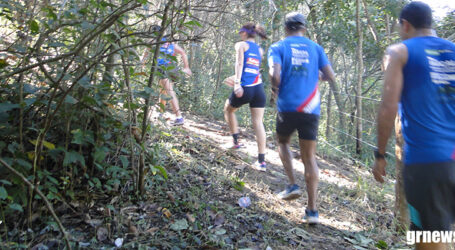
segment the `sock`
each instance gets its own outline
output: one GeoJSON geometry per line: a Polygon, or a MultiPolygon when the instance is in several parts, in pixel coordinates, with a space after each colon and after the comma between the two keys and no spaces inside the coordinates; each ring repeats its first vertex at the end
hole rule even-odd
{"type": "Polygon", "coordinates": [[[234,140],[234,144],[236,144],[237,146],[238,142],[238,135],[239,135],[237,132],[236,134],[232,134],[234,140]]]}
{"type": "Polygon", "coordinates": [[[260,163],[265,162],[265,154],[258,154],[258,162],[260,163]]]}

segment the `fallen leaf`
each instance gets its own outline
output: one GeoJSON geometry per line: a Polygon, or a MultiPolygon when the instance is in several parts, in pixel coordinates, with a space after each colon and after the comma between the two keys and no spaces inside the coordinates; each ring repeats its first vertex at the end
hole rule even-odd
{"type": "Polygon", "coordinates": [[[97,236],[98,241],[101,242],[105,241],[108,237],[108,230],[104,227],[98,227],[96,234],[97,236]]]}
{"type": "Polygon", "coordinates": [[[186,213],[186,218],[187,218],[189,222],[194,223],[196,219],[195,219],[193,215],[189,213],[186,213]]]}
{"type": "Polygon", "coordinates": [[[128,233],[130,234],[137,235],[138,233],[138,229],[135,227],[137,226],[135,226],[131,224],[132,225],[129,225],[128,229],[128,233]]]}
{"type": "Polygon", "coordinates": [[[157,203],[154,203],[150,204],[145,204],[142,209],[147,212],[152,212],[158,210],[158,205],[157,203]]]}
{"type": "Polygon", "coordinates": [[[167,218],[170,218],[172,215],[170,211],[166,208],[164,208],[163,207],[162,212],[167,218]]]}
{"type": "Polygon", "coordinates": [[[151,234],[152,235],[157,231],[160,229],[158,227],[154,227],[152,228],[151,228],[144,232],[147,234],[151,234]]]}
{"type": "Polygon", "coordinates": [[[215,232],[216,235],[224,235],[226,232],[226,230],[221,228],[222,229],[219,229],[216,231],[215,232]]]}
{"type": "Polygon", "coordinates": [[[179,219],[181,220],[176,220],[172,225],[171,223],[170,229],[174,230],[175,231],[179,231],[188,229],[189,226],[187,220],[185,219],[179,219]]]}
{"type": "Polygon", "coordinates": [[[208,209],[206,211],[207,214],[212,220],[215,219],[216,215],[212,210],[208,209]]]}
{"type": "Polygon", "coordinates": [[[172,193],[173,192],[167,192],[167,195],[169,199],[171,202],[175,202],[175,199],[172,193]]]}
{"type": "Polygon", "coordinates": [[[118,201],[119,200],[119,196],[115,196],[110,202],[111,206],[112,205],[118,201]]]}
{"type": "Polygon", "coordinates": [[[220,226],[220,225],[224,224],[225,220],[225,218],[222,214],[218,213],[215,217],[214,225],[216,226],[220,226]]]}
{"type": "Polygon", "coordinates": [[[242,170],[245,169],[246,166],[244,165],[238,165],[234,167],[234,168],[238,170],[242,170]]]}
{"type": "Polygon", "coordinates": [[[99,219],[89,219],[84,221],[86,222],[86,223],[93,227],[97,227],[101,225],[103,221],[99,219]]]}

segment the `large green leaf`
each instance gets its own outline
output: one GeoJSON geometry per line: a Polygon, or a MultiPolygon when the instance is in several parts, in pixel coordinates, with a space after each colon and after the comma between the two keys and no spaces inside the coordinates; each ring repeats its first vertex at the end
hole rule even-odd
{"type": "Polygon", "coordinates": [[[4,102],[6,103],[0,103],[0,113],[5,112],[7,112],[17,108],[20,108],[20,105],[18,104],[13,104],[9,102],[4,102]]]}
{"type": "Polygon", "coordinates": [[[3,186],[0,186],[0,199],[3,200],[7,199],[8,195],[7,191],[6,190],[3,186]]]}
{"type": "Polygon", "coordinates": [[[11,203],[13,204],[9,204],[8,207],[13,210],[20,211],[18,212],[23,212],[23,210],[22,206],[16,203],[11,203]]]}
{"type": "Polygon", "coordinates": [[[66,152],[65,157],[63,163],[64,166],[69,166],[67,165],[72,164],[78,162],[79,162],[83,165],[85,165],[85,161],[83,156],[78,153],[74,151],[68,151],[70,152],[66,152]]]}
{"type": "Polygon", "coordinates": [[[35,20],[30,20],[29,23],[29,27],[33,34],[34,33],[38,33],[39,31],[39,25],[37,21],[35,20]]]}

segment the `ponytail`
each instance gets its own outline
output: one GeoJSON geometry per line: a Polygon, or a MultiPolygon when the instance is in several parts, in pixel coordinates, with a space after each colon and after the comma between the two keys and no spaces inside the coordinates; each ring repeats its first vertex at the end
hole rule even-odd
{"type": "Polygon", "coordinates": [[[266,39],[268,38],[265,30],[262,26],[258,25],[255,25],[255,33],[259,35],[261,38],[262,39],[266,39]]]}
{"type": "Polygon", "coordinates": [[[253,37],[253,39],[256,35],[256,34],[260,36],[263,39],[267,39],[267,35],[264,28],[262,26],[251,23],[246,23],[248,24],[243,25],[241,29],[240,28],[240,32],[244,31],[245,32],[248,34],[248,37],[253,37]]]}

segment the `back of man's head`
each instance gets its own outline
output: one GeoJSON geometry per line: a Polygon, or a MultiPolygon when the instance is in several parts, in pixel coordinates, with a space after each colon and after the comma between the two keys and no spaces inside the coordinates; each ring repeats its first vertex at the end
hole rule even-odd
{"type": "Polygon", "coordinates": [[[432,11],[430,7],[426,4],[422,2],[416,1],[414,1],[410,3],[406,5],[405,5],[400,14],[400,23],[402,18],[403,19],[407,21],[416,29],[427,29],[431,28],[432,22],[432,11]]]}
{"type": "Polygon", "coordinates": [[[306,27],[306,20],[303,14],[296,12],[290,12],[292,13],[288,13],[285,18],[285,27],[290,31],[297,31],[306,27]]]}

